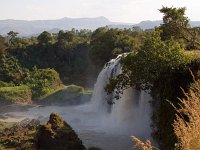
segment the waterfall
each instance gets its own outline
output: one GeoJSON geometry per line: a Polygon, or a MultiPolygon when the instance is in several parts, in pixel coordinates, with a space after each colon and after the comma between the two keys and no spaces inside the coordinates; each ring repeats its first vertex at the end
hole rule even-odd
{"type": "Polygon", "coordinates": [[[110,78],[114,78],[123,71],[120,62],[121,57],[128,55],[126,54],[121,54],[115,59],[110,60],[104,67],[98,76],[97,81],[95,85],[94,92],[92,97],[92,101],[94,109],[98,111],[98,113],[104,114],[107,118],[106,122],[107,121],[106,125],[109,130],[116,129],[121,129],[116,132],[123,132],[127,131],[131,134],[136,136],[142,139],[151,139],[151,135],[150,137],[151,131],[150,124],[151,108],[149,102],[151,98],[146,92],[142,91],[138,91],[133,88],[126,89],[123,94],[119,100],[115,100],[115,104],[111,105],[109,105],[107,101],[111,99],[115,99],[113,94],[109,95],[108,96],[104,89],[110,78]]]}
{"type": "Polygon", "coordinates": [[[112,99],[112,94],[108,95],[107,94],[105,91],[105,87],[108,83],[110,78],[115,78],[121,71],[121,67],[120,60],[122,56],[127,55],[125,54],[120,54],[122,55],[117,55],[119,56],[115,59],[111,59],[108,63],[107,62],[101,72],[99,73],[96,84],[95,83],[94,91],[92,97],[92,102],[95,109],[103,113],[107,113],[111,107],[107,102],[110,99],[112,99]]]}

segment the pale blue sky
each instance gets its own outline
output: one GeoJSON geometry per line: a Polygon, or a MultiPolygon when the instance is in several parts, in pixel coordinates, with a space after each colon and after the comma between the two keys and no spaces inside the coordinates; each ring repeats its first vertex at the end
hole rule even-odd
{"type": "Polygon", "coordinates": [[[157,10],[163,6],[173,6],[180,7],[187,6],[187,11],[186,13],[190,20],[196,21],[200,21],[200,0],[0,0],[0,20],[5,19],[23,19],[27,20],[46,19],[59,19],[65,17],[71,17],[75,18],[86,17],[91,17],[104,16],[108,18],[109,20],[117,22],[125,22],[136,23],[145,20],[159,20],[162,18],[162,14],[157,10]]]}

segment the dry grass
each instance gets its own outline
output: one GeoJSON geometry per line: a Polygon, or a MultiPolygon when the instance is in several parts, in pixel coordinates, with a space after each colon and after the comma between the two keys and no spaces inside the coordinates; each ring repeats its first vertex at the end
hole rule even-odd
{"type": "Polygon", "coordinates": [[[134,136],[131,136],[132,139],[135,143],[136,144],[132,147],[140,150],[159,150],[159,149],[153,146],[152,145],[151,141],[149,140],[148,139],[145,143],[143,142],[139,139],[134,136]]]}
{"type": "Polygon", "coordinates": [[[177,109],[176,119],[173,125],[175,134],[177,138],[178,142],[175,145],[175,149],[178,150],[200,150],[200,80],[198,80],[192,85],[188,93],[185,93],[186,98],[181,100],[180,99],[180,104],[181,108],[179,109],[177,109]]]}

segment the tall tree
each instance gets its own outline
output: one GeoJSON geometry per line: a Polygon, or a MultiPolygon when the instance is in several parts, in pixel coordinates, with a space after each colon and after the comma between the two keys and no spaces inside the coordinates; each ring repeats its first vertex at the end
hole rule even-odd
{"type": "Polygon", "coordinates": [[[13,45],[16,38],[19,33],[18,32],[10,31],[11,32],[7,33],[8,37],[8,43],[9,45],[13,45]]]}
{"type": "Polygon", "coordinates": [[[160,28],[162,31],[161,36],[162,40],[168,40],[172,38],[179,40],[182,39],[186,41],[187,45],[187,49],[195,49],[199,43],[197,40],[196,36],[196,32],[192,29],[189,23],[189,20],[185,15],[186,8],[184,7],[180,8],[168,7],[162,7],[159,11],[164,14],[163,19],[163,24],[161,24],[160,28]]]}

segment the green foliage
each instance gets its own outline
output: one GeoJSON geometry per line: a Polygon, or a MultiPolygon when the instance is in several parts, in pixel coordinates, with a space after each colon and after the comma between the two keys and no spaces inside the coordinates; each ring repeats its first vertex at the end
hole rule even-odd
{"type": "Polygon", "coordinates": [[[161,26],[162,31],[163,31],[161,35],[163,39],[167,39],[169,40],[173,35],[176,38],[183,38],[184,31],[185,29],[190,27],[188,18],[186,17],[185,16],[185,12],[186,8],[185,7],[181,8],[177,8],[171,7],[172,8],[164,7],[158,11],[164,14],[163,20],[163,24],[161,26]]]}
{"type": "Polygon", "coordinates": [[[41,69],[33,68],[33,71],[29,72],[26,72],[26,76],[22,82],[22,83],[27,85],[31,88],[33,95],[33,99],[40,99],[50,94],[55,91],[61,87],[62,87],[61,81],[59,75],[55,70],[51,69],[41,69]]]}
{"type": "MultiPolygon", "coordinates": [[[[181,48],[179,44],[175,43],[172,41],[162,41],[160,37],[160,33],[158,32],[154,32],[148,36],[144,44],[138,52],[133,52],[126,57],[121,61],[123,66],[123,74],[119,75],[116,79],[111,79],[110,82],[111,84],[107,86],[106,91],[107,89],[108,93],[113,92],[114,88],[121,89],[127,88],[130,86],[135,86],[140,89],[147,90],[151,90],[152,86],[166,70],[174,70],[179,66],[183,64],[185,64],[185,65],[195,58],[194,57],[193,55],[185,54],[183,49],[181,48]]],[[[117,91],[116,91],[118,96],[121,92],[117,91]]]]}
{"type": "Polygon", "coordinates": [[[22,85],[22,86],[6,87],[1,87],[0,90],[0,98],[1,104],[5,104],[18,103],[31,103],[31,99],[32,95],[30,88],[28,86],[22,85]]]}
{"type": "Polygon", "coordinates": [[[8,82],[12,81],[16,83],[17,83],[22,79],[23,75],[23,70],[19,62],[15,57],[6,55],[3,55],[1,58],[0,63],[1,61],[0,66],[0,77],[2,81],[8,82]]]}
{"type": "MultiPolygon", "coordinates": [[[[59,73],[63,83],[68,84],[75,84],[83,86],[87,85],[94,82],[98,73],[103,64],[120,53],[127,52],[133,50],[137,50],[141,45],[146,33],[138,29],[128,30],[109,29],[105,28],[100,28],[93,32],[89,30],[77,30],[73,29],[70,31],[61,31],[57,34],[52,35],[45,31],[38,36],[38,38],[33,37],[31,38],[26,38],[14,37],[13,43],[7,50],[2,52],[6,58],[1,57],[5,60],[3,64],[6,69],[2,70],[2,77],[6,78],[1,80],[8,82],[14,80],[15,84],[19,84],[17,81],[23,79],[23,74],[19,74],[19,71],[23,72],[27,72],[27,70],[31,70],[35,66],[42,69],[49,68],[53,68],[59,73]],[[14,72],[12,73],[6,73],[8,72],[14,72]],[[16,64],[18,64],[18,68],[16,64]]],[[[1,76],[1,70],[0,73],[1,76]]]]}
{"type": "Polygon", "coordinates": [[[8,46],[6,42],[4,37],[0,36],[0,57],[5,51],[5,50],[7,47],[8,46]]]}
{"type": "Polygon", "coordinates": [[[112,58],[116,57],[118,54],[122,53],[129,52],[132,50],[133,46],[133,37],[127,34],[121,30],[117,29],[111,29],[103,28],[99,28],[92,34],[91,45],[92,48],[90,52],[90,55],[93,61],[96,65],[101,67],[112,58]]]}
{"type": "Polygon", "coordinates": [[[35,39],[29,39],[29,45],[20,47],[13,49],[8,49],[8,54],[17,58],[24,69],[25,68],[31,70],[35,66],[38,68],[53,68],[59,73],[62,80],[65,84],[71,84],[75,83],[80,85],[84,85],[88,80],[86,79],[93,77],[93,66],[91,62],[88,54],[90,48],[88,44],[88,38],[83,37],[84,35],[88,37],[87,31],[81,33],[81,37],[79,36],[80,32],[69,31],[65,32],[61,30],[57,35],[53,36],[53,41],[48,44],[43,44],[35,42],[35,39]]]}
{"type": "Polygon", "coordinates": [[[74,41],[75,35],[76,34],[72,31],[69,31],[65,32],[61,30],[62,31],[59,31],[57,39],[58,39],[58,42],[65,41],[70,42],[74,41]]]}
{"type": "Polygon", "coordinates": [[[189,20],[185,15],[185,11],[186,9],[185,7],[181,8],[176,8],[172,7],[168,8],[169,7],[162,7],[164,8],[160,9],[160,12],[164,14],[163,20],[163,24],[159,27],[162,31],[161,36],[163,40],[169,40],[172,38],[180,42],[183,40],[186,42],[187,48],[188,49],[196,49],[199,44],[199,43],[197,40],[196,34],[193,28],[190,27],[189,20]]]}
{"type": "Polygon", "coordinates": [[[32,68],[32,71],[26,68],[22,67],[21,63],[14,57],[9,55],[9,54],[5,54],[1,56],[0,73],[0,77],[2,81],[0,83],[0,88],[1,86],[5,87],[8,86],[8,87],[16,85],[26,85],[31,88],[32,92],[33,99],[38,99],[46,96],[50,94],[62,86],[61,81],[59,75],[55,70],[51,69],[42,69],[32,68]]]}
{"type": "Polygon", "coordinates": [[[39,44],[45,45],[46,44],[50,44],[51,43],[53,39],[51,34],[49,32],[45,31],[43,32],[39,35],[37,39],[38,39],[39,44]]]}
{"type": "Polygon", "coordinates": [[[18,32],[10,31],[11,32],[7,33],[8,37],[8,42],[11,47],[13,47],[15,43],[16,38],[19,33],[18,32]]]}
{"type": "Polygon", "coordinates": [[[11,82],[9,83],[1,81],[0,81],[0,88],[3,87],[13,87],[15,85],[11,82]]]}

